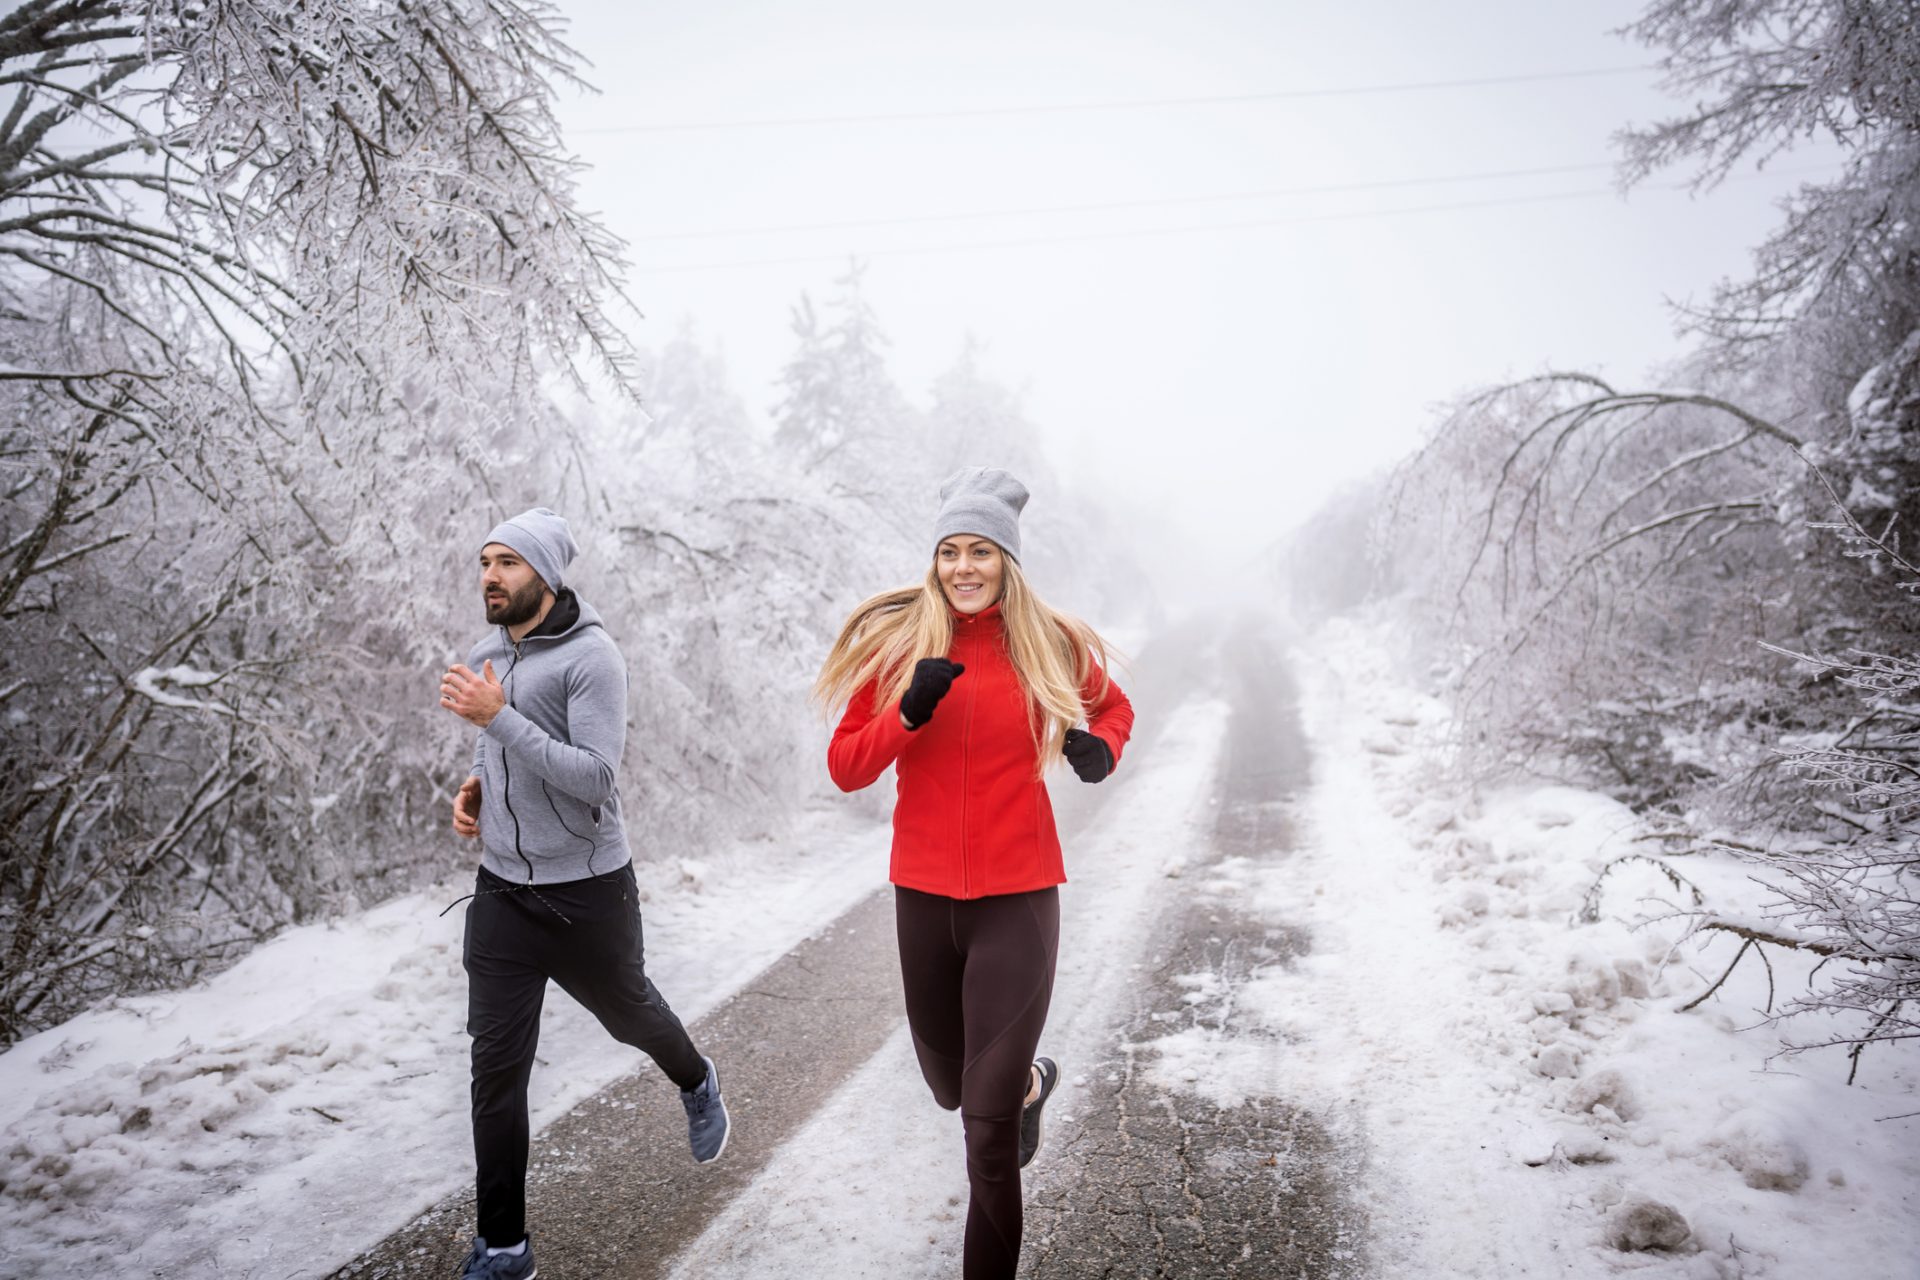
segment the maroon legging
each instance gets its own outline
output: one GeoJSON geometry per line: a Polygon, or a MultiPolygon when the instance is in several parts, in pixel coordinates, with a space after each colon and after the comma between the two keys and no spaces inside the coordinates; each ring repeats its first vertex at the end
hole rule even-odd
{"type": "Polygon", "coordinates": [[[1019,1158],[1019,1130],[1022,1102],[1030,1084],[1029,1070],[1047,1016],[1058,949],[1059,905],[1057,888],[961,901],[896,886],[896,918],[907,1016],[921,1070],[939,1106],[962,1110],[970,1197],[964,1241],[964,1280],[1010,1280],[1016,1273],[1023,1228],[1019,1158]]]}

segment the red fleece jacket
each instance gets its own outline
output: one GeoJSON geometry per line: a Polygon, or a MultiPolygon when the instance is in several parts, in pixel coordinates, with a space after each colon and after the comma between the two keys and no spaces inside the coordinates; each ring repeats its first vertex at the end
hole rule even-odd
{"type": "MultiPolygon", "coordinates": [[[[1036,772],[1037,752],[1019,684],[1005,646],[999,606],[972,615],[954,614],[954,640],[947,656],[966,667],[925,725],[914,731],[903,726],[897,701],[876,708],[877,680],[857,691],[836,729],[828,750],[829,773],[843,791],[870,786],[891,763],[898,777],[890,878],[895,885],[961,899],[1028,891],[1057,885],[1067,880],[1047,788],[1036,772]]],[[[1106,742],[1117,764],[1132,728],[1133,708],[1118,685],[1109,680],[1101,692],[1102,674],[1096,666],[1082,696],[1090,730],[1106,742]]]]}

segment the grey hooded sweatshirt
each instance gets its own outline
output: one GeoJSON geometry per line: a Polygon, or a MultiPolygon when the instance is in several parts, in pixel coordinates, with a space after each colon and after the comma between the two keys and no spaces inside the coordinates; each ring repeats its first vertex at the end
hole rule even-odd
{"type": "Polygon", "coordinates": [[[630,859],[616,790],[626,728],[627,677],[624,662],[596,612],[564,588],[543,623],[515,644],[501,626],[472,649],[467,665],[478,674],[491,659],[508,702],[478,736],[471,774],[481,780],[480,837],[484,847],[482,866],[513,883],[553,884],[619,871],[630,859]]]}

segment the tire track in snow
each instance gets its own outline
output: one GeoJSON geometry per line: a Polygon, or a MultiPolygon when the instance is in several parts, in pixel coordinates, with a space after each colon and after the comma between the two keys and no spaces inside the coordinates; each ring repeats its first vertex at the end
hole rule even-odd
{"type": "Polygon", "coordinates": [[[1292,1049],[1284,1033],[1240,1005],[1240,995],[1265,971],[1287,968],[1312,948],[1310,931],[1242,907],[1248,868],[1287,857],[1294,844],[1290,802],[1307,780],[1308,762],[1291,684],[1272,638],[1243,622],[1226,637],[1223,666],[1232,712],[1218,785],[1216,817],[1186,865],[1169,865],[1168,896],[1177,902],[1154,927],[1150,961],[1137,969],[1117,1022],[1079,1067],[1065,1064],[1067,1077],[1082,1088],[1084,1111],[1036,1169],[1029,1195],[1027,1260],[1033,1277],[1350,1277],[1362,1274],[1365,1220],[1349,1190],[1359,1176],[1364,1149],[1342,1117],[1322,1117],[1284,1097],[1277,1062],[1292,1049]]]}

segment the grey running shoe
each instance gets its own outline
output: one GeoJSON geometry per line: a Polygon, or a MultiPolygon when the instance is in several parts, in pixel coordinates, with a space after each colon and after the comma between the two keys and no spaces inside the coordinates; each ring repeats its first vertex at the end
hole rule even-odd
{"type": "Polygon", "coordinates": [[[1023,1107],[1020,1120],[1020,1167],[1024,1168],[1032,1161],[1042,1143],[1042,1109],[1057,1086],[1059,1079],[1059,1069],[1052,1059],[1040,1056],[1033,1065],[1040,1078],[1040,1092],[1036,1099],[1023,1107]]]}
{"type": "Polygon", "coordinates": [[[532,1280],[537,1274],[530,1238],[524,1251],[518,1254],[501,1253],[489,1256],[487,1242],[482,1238],[476,1237],[471,1251],[458,1274],[461,1280],[532,1280]]]}
{"type": "Polygon", "coordinates": [[[719,1158],[726,1146],[730,1133],[730,1119],[722,1097],[716,1068],[711,1059],[703,1056],[708,1075],[702,1084],[691,1090],[682,1090],[682,1099],[687,1115],[690,1146],[696,1163],[703,1164],[719,1158]]]}

